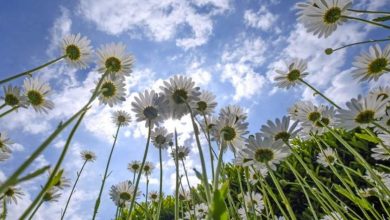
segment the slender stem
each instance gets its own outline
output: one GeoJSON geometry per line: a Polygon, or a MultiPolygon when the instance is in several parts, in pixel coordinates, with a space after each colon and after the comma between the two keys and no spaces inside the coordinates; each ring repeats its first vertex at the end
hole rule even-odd
{"type": "MultiPolygon", "coordinates": [[[[36,208],[35,208],[33,212],[29,218],[29,220],[33,219],[32,218],[36,213],[43,203],[43,199],[42,201],[40,201],[36,208]]],[[[25,218],[21,218],[19,219],[23,219],[25,218]]]]}
{"type": "Polygon", "coordinates": [[[388,38],[375,40],[370,40],[358,42],[350,44],[344,45],[340,47],[333,49],[332,48],[332,52],[334,52],[341,49],[352,46],[362,44],[370,43],[381,42],[388,41],[390,40],[389,36],[388,38]]]}
{"type": "Polygon", "coordinates": [[[192,188],[190,184],[188,176],[186,166],[185,168],[185,164],[183,160],[181,160],[183,168],[185,173],[186,179],[188,186],[189,190],[193,189],[192,188]]]}
{"type": "Polygon", "coordinates": [[[365,23],[371,24],[377,26],[384,27],[382,28],[390,29],[390,26],[375,22],[367,20],[360,18],[348,16],[343,15],[340,17],[348,19],[355,20],[365,23]]]}
{"type": "Polygon", "coordinates": [[[389,14],[390,16],[390,12],[380,11],[376,11],[364,10],[348,9],[346,10],[359,13],[365,13],[380,14],[389,14]]]}
{"type": "MultiPolygon", "coordinates": [[[[242,197],[244,209],[246,217],[246,219],[249,219],[248,212],[248,208],[244,198],[245,196],[244,190],[242,185],[241,174],[239,169],[236,169],[236,172],[238,177],[239,185],[242,197]]],[[[221,150],[222,152],[222,149],[221,150]]]]}
{"type": "Polygon", "coordinates": [[[218,184],[219,180],[220,170],[222,165],[223,151],[224,146],[222,146],[223,143],[221,142],[221,146],[219,150],[219,153],[217,165],[215,173],[214,184],[213,189],[216,190],[218,189],[218,184]]]}
{"type": "Polygon", "coordinates": [[[4,108],[4,107],[8,105],[5,103],[1,105],[0,104],[0,109],[4,108]]]}
{"type": "Polygon", "coordinates": [[[117,220],[118,219],[119,207],[118,205],[116,209],[115,220],[117,220]]]}
{"type": "Polygon", "coordinates": [[[146,177],[146,188],[145,203],[145,211],[146,215],[149,215],[148,210],[148,192],[149,182],[149,178],[147,174],[146,177]]]}
{"type": "Polygon", "coordinates": [[[390,130],[386,128],[380,124],[376,122],[372,122],[373,124],[387,133],[390,134],[390,130]]]}
{"type": "Polygon", "coordinates": [[[7,204],[5,199],[3,199],[3,212],[1,217],[3,217],[1,218],[5,220],[7,215],[7,204]]]}
{"type": "Polygon", "coordinates": [[[219,177],[215,177],[214,172],[214,158],[213,154],[212,150],[213,151],[210,138],[210,132],[209,132],[207,119],[205,114],[203,112],[203,117],[205,122],[206,132],[207,138],[206,138],[208,142],[209,148],[210,161],[212,174],[212,179],[214,182],[214,178],[218,178],[219,177]]]}
{"type": "Polygon", "coordinates": [[[138,189],[139,184],[142,172],[141,172],[144,168],[144,164],[145,164],[148,153],[149,146],[150,142],[151,128],[151,122],[149,119],[148,124],[148,134],[147,141],[143,158],[140,169],[140,171],[137,176],[137,180],[136,180],[134,193],[132,197],[132,202],[131,200],[130,206],[128,211],[128,215],[127,220],[131,219],[131,213],[134,207],[136,196],[138,189]]]}
{"type": "Polygon", "coordinates": [[[205,188],[207,201],[210,202],[211,202],[211,196],[210,187],[208,181],[207,173],[204,156],[203,152],[199,138],[199,131],[195,122],[193,112],[191,108],[187,102],[186,103],[187,107],[190,113],[192,123],[195,137],[197,145],[202,168],[203,184],[205,188]]]}
{"type": "Polygon", "coordinates": [[[83,170],[87,162],[87,160],[85,160],[80,170],[77,174],[77,177],[74,183],[69,196],[66,203],[64,210],[61,216],[61,220],[64,219],[65,214],[68,207],[70,201],[74,192],[76,186],[83,170]]]}
{"type": "Polygon", "coordinates": [[[15,106],[8,110],[0,114],[0,118],[1,118],[14,111],[20,107],[18,104],[17,106],[15,106]]]}
{"type": "Polygon", "coordinates": [[[134,184],[135,178],[135,176],[136,172],[133,172],[133,177],[132,184],[134,184]]]}
{"type": "Polygon", "coordinates": [[[179,172],[178,155],[178,145],[177,132],[175,128],[175,157],[176,175],[175,193],[175,216],[175,220],[178,220],[179,218],[179,172]]]}
{"type": "Polygon", "coordinates": [[[52,64],[66,57],[66,55],[64,55],[60,57],[52,60],[42,65],[32,69],[15,75],[5,79],[1,80],[0,81],[0,85],[15,79],[24,76],[29,75],[31,76],[33,72],[34,72],[52,64]]]}
{"type": "Polygon", "coordinates": [[[38,195],[36,197],[30,205],[21,216],[21,219],[25,219],[33,209],[39,202],[45,193],[53,186],[53,182],[52,182],[58,173],[58,172],[67,152],[74,135],[78,128],[86,113],[86,111],[81,114],[81,115],[76,123],[72,129],[68,137],[64,147],[58,160],[48,179],[38,195]]]}
{"type": "Polygon", "coordinates": [[[65,122],[61,122],[53,133],[34,151],[28,159],[23,162],[23,163],[0,187],[0,194],[4,192],[8,187],[12,185],[16,185],[17,181],[17,179],[29,166],[46,148],[59,134],[81,114],[86,111],[89,107],[88,107],[98,95],[99,93],[98,89],[100,88],[101,82],[102,84],[104,78],[110,73],[106,72],[101,78],[96,87],[93,94],[87,104],[70,118],[66,121],[65,122]]]}
{"type": "Polygon", "coordinates": [[[162,207],[163,194],[162,196],[163,191],[162,190],[163,178],[162,155],[162,150],[160,146],[159,150],[159,154],[160,168],[160,179],[159,196],[159,201],[158,208],[156,214],[156,218],[154,219],[158,220],[160,216],[160,212],[162,207]]]}
{"type": "Polygon", "coordinates": [[[340,107],[335,103],[327,97],[322,93],[308,83],[304,80],[300,78],[299,79],[299,80],[311,89],[316,93],[318,94],[326,100],[331,104],[337,108],[337,109],[341,109],[341,107],[340,107]]]}
{"type": "Polygon", "coordinates": [[[114,147],[115,147],[118,135],[121,125],[120,123],[119,123],[114,139],[113,145],[112,145],[111,149],[106,166],[102,181],[98,197],[97,197],[96,201],[92,218],[94,220],[98,211],[100,205],[101,197],[107,176],[108,171],[111,160],[112,155],[113,153],[114,147]]]}

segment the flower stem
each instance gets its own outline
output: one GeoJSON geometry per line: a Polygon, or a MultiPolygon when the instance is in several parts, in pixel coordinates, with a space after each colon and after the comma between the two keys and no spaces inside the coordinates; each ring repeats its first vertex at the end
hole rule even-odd
{"type": "Polygon", "coordinates": [[[144,170],[144,165],[146,161],[147,156],[150,142],[151,128],[151,122],[149,119],[148,124],[148,134],[147,141],[143,158],[141,165],[140,170],[137,176],[137,180],[136,180],[134,193],[132,197],[132,202],[131,200],[130,206],[128,211],[128,215],[127,220],[131,219],[131,213],[134,207],[136,197],[140,180],[142,173],[143,168],[144,170]]]}
{"type": "Polygon", "coordinates": [[[1,105],[0,104],[0,109],[4,108],[4,107],[8,105],[5,103],[1,105]]]}
{"type": "Polygon", "coordinates": [[[299,79],[299,80],[311,89],[316,93],[318,94],[326,100],[331,104],[337,108],[337,109],[341,109],[341,107],[340,107],[335,103],[327,97],[322,93],[312,86],[307,82],[300,78],[299,79]]]}
{"type": "MultiPolygon", "coordinates": [[[[210,138],[210,132],[209,132],[207,119],[205,114],[203,112],[203,117],[205,122],[206,128],[206,132],[207,138],[206,138],[208,142],[209,148],[210,161],[212,174],[212,179],[214,182],[215,177],[214,173],[214,158],[213,154],[212,150],[213,151],[210,138]]],[[[218,176],[216,177],[217,179],[218,177],[218,176]]]]}
{"type": "Polygon", "coordinates": [[[0,81],[0,85],[10,81],[26,75],[32,76],[32,73],[43,68],[48,66],[66,57],[66,55],[62,55],[64,56],[59,57],[48,62],[42,65],[32,69],[15,75],[5,79],[1,80],[0,81]]]}
{"type": "Polygon", "coordinates": [[[380,14],[389,14],[390,16],[390,12],[380,11],[376,11],[364,10],[348,9],[346,10],[359,13],[365,13],[380,14]]]}
{"type": "Polygon", "coordinates": [[[187,170],[185,166],[185,164],[183,160],[181,160],[183,168],[185,173],[186,179],[188,186],[189,190],[191,191],[192,188],[190,184],[187,172],[187,170]]]}
{"type": "Polygon", "coordinates": [[[113,145],[112,145],[111,149],[106,166],[102,181],[100,189],[99,194],[96,200],[93,214],[92,219],[94,220],[98,211],[100,205],[101,197],[105,183],[106,179],[107,179],[107,175],[110,163],[114,148],[115,147],[118,135],[121,125],[120,123],[119,123],[114,139],[113,145]]]}
{"type": "Polygon", "coordinates": [[[87,160],[85,160],[79,172],[77,172],[77,177],[74,183],[69,196],[66,203],[65,207],[61,216],[61,220],[64,219],[65,214],[67,209],[72,196],[74,192],[76,186],[83,170],[87,162],[87,160]]]}
{"type": "Polygon", "coordinates": [[[390,29],[390,26],[375,22],[367,20],[360,18],[348,16],[347,16],[344,15],[340,17],[353,20],[355,20],[365,23],[371,24],[375,26],[379,26],[387,29],[390,29]]]}
{"type": "Polygon", "coordinates": [[[3,199],[3,211],[2,216],[1,216],[3,220],[6,220],[7,212],[7,204],[5,199],[3,199]]]}
{"type": "MultiPolygon", "coordinates": [[[[43,203],[43,199],[42,201],[40,201],[36,208],[35,208],[33,212],[29,218],[29,220],[31,220],[33,216],[34,216],[40,207],[43,203]]],[[[22,219],[24,218],[19,218],[22,219]]]]}
{"type": "Polygon", "coordinates": [[[356,45],[370,43],[380,42],[389,41],[390,39],[389,37],[384,39],[371,40],[363,41],[350,44],[344,45],[335,49],[332,49],[333,52],[344,48],[356,45]]]}
{"type": "Polygon", "coordinates": [[[380,124],[376,122],[372,122],[373,124],[387,133],[390,134],[390,130],[389,130],[380,124]]]}
{"type": "MultiPolygon", "coordinates": [[[[43,196],[53,185],[53,181],[57,174],[64,159],[70,145],[72,139],[80,124],[83,119],[86,112],[85,110],[81,115],[76,123],[72,129],[68,137],[60,156],[46,183],[40,192],[36,197],[34,200],[21,216],[21,219],[25,219],[36,205],[37,205],[43,196]]],[[[33,215],[29,216],[32,218],[33,215]]]]}
{"type": "Polygon", "coordinates": [[[0,118],[1,118],[14,111],[20,107],[18,104],[17,106],[13,107],[10,109],[0,114],[0,118]]]}
{"type": "Polygon", "coordinates": [[[162,155],[162,150],[160,146],[159,150],[159,154],[160,168],[160,181],[159,185],[160,183],[159,190],[159,201],[158,208],[156,214],[156,218],[154,219],[158,220],[160,216],[160,212],[162,207],[163,194],[162,196],[163,191],[162,190],[163,178],[162,155]]]}
{"type": "Polygon", "coordinates": [[[222,161],[223,153],[224,146],[222,146],[222,145],[223,140],[221,143],[221,146],[219,150],[219,153],[217,165],[215,173],[214,184],[213,188],[214,190],[218,190],[218,186],[220,171],[222,165],[222,161]]]}
{"type": "Polygon", "coordinates": [[[145,211],[146,215],[149,215],[148,208],[148,195],[149,179],[147,174],[146,176],[146,188],[145,203],[145,211]]]}
{"type": "Polygon", "coordinates": [[[176,175],[175,193],[175,209],[174,217],[175,215],[175,220],[178,220],[179,218],[179,172],[178,155],[178,145],[177,132],[175,128],[175,157],[176,175]]]}

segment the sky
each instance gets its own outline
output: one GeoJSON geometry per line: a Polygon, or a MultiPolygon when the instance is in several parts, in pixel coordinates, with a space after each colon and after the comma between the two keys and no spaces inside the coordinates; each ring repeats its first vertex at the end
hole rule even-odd
{"type": "MultiPolygon", "coordinates": [[[[275,69],[284,69],[284,63],[293,58],[307,59],[309,75],[306,80],[343,107],[345,102],[375,86],[389,84],[390,76],[383,76],[378,82],[358,83],[351,78],[353,57],[368,49],[368,44],[338,51],[328,57],[323,51],[327,48],[369,39],[380,39],[389,36],[387,31],[351,21],[344,24],[327,39],[319,39],[308,32],[297,21],[295,1],[269,0],[146,0],[142,1],[124,0],[72,0],[30,1],[14,0],[0,6],[0,79],[29,69],[62,55],[59,44],[65,35],[79,33],[89,38],[95,50],[105,43],[123,42],[135,59],[133,73],[127,80],[127,100],[114,108],[101,105],[96,101],[86,116],[76,134],[63,164],[65,175],[73,181],[83,162],[79,156],[81,150],[93,150],[97,155],[97,161],[86,165],[67,213],[67,219],[87,219],[91,217],[116,127],[111,120],[111,112],[122,109],[132,113],[130,104],[137,93],[149,89],[158,89],[163,81],[176,74],[190,76],[202,89],[212,91],[217,97],[218,109],[229,104],[238,104],[248,112],[249,129],[251,133],[256,133],[265,122],[287,114],[288,108],[299,100],[310,100],[316,103],[324,102],[310,90],[302,85],[288,91],[274,87],[275,69]]],[[[36,113],[31,109],[24,109],[0,119],[0,131],[8,133],[14,142],[12,158],[0,164],[0,180],[6,179],[56,127],[62,121],[70,117],[87,102],[100,75],[93,62],[86,70],[73,69],[63,61],[35,73],[50,84],[53,90],[50,96],[56,107],[47,114],[36,113]]],[[[147,131],[143,123],[133,122],[127,127],[121,128],[110,168],[111,174],[107,180],[97,219],[109,219],[114,217],[115,207],[108,195],[110,186],[133,177],[126,168],[129,161],[141,159],[145,146],[147,131]]],[[[194,141],[189,117],[185,117],[180,121],[170,121],[164,124],[171,132],[176,128],[179,132],[179,144],[191,147],[190,157],[186,161],[191,183],[199,183],[191,168],[200,169],[199,157],[194,141]]],[[[9,219],[16,219],[35,197],[48,175],[44,175],[21,185],[24,195],[17,205],[9,206],[9,219]]],[[[69,128],[58,137],[32,165],[29,171],[55,163],[64,145],[69,128]]],[[[33,219],[51,219],[59,217],[69,193],[67,188],[58,203],[43,204],[33,219]]],[[[168,152],[163,152],[164,181],[163,186],[166,194],[172,193],[175,179],[174,164],[168,152]]],[[[355,9],[390,10],[390,4],[384,0],[357,0],[352,4],[355,9]]],[[[157,165],[149,186],[153,191],[158,189],[158,149],[151,146],[148,159],[157,165]]],[[[13,81],[12,85],[22,85],[21,79],[13,81]]],[[[146,182],[143,178],[140,185],[143,191],[146,182]]]]}

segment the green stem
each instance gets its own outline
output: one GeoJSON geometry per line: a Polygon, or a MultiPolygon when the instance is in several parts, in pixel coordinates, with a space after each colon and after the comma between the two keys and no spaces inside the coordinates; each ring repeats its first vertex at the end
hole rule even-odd
{"type": "MultiPolygon", "coordinates": [[[[235,169],[238,177],[239,185],[242,197],[242,202],[243,200],[242,204],[243,204],[247,220],[248,219],[249,219],[248,211],[248,207],[246,205],[245,198],[244,200],[245,195],[244,190],[242,185],[241,174],[239,169],[235,169]]],[[[221,150],[222,152],[222,149],[221,150]]]]}
{"type": "Polygon", "coordinates": [[[20,107],[18,104],[17,106],[15,106],[8,110],[0,114],[0,118],[1,118],[14,111],[20,107]]]}
{"type": "Polygon", "coordinates": [[[183,168],[185,173],[186,179],[188,186],[189,190],[191,191],[192,188],[190,184],[187,172],[187,170],[185,166],[185,164],[183,160],[181,160],[183,168]]]}
{"type": "Polygon", "coordinates": [[[2,219],[6,220],[7,212],[7,204],[5,199],[3,199],[3,212],[1,218],[2,216],[2,219]]]}
{"type": "Polygon", "coordinates": [[[296,217],[286,196],[285,195],[276,177],[274,174],[272,169],[270,168],[268,162],[266,165],[269,173],[278,191],[289,214],[291,219],[294,220],[296,220],[296,217]]]}
{"type": "Polygon", "coordinates": [[[101,197],[104,187],[106,179],[107,179],[107,175],[109,167],[111,160],[112,155],[114,150],[121,125],[120,123],[119,123],[114,139],[113,145],[112,145],[111,149],[106,166],[102,181],[100,189],[99,194],[96,200],[93,214],[92,218],[93,220],[95,219],[100,205],[101,197]]]}
{"type": "Polygon", "coordinates": [[[66,55],[64,55],[60,57],[50,61],[42,65],[32,69],[15,75],[5,79],[1,80],[0,81],[0,85],[15,79],[20,77],[25,76],[27,75],[32,76],[32,73],[43,68],[52,64],[66,57],[66,55]]]}
{"type": "MultiPolygon", "coordinates": [[[[33,219],[32,218],[36,213],[43,203],[43,199],[42,201],[40,201],[36,208],[35,208],[33,212],[29,218],[29,220],[33,219]]],[[[23,219],[25,218],[21,218],[19,219],[23,219]]]]}
{"type": "Polygon", "coordinates": [[[160,212],[162,207],[163,194],[162,196],[163,191],[162,188],[163,178],[162,155],[162,150],[160,146],[159,150],[159,154],[160,168],[160,181],[159,185],[160,183],[159,192],[159,201],[158,208],[156,214],[156,218],[154,219],[158,220],[160,216],[160,212]]]}
{"type": "Polygon", "coordinates": [[[365,13],[380,14],[389,14],[390,16],[390,12],[380,11],[376,11],[364,10],[348,9],[346,10],[359,13],[365,13]]]}
{"type": "Polygon", "coordinates": [[[116,209],[115,220],[119,219],[118,218],[119,210],[119,206],[118,205],[116,209]]]}
{"type": "Polygon", "coordinates": [[[203,184],[205,188],[207,201],[210,202],[211,202],[211,196],[210,187],[208,182],[206,166],[202,148],[200,142],[198,134],[199,134],[199,131],[195,122],[193,112],[191,108],[187,102],[185,103],[190,113],[192,123],[195,137],[198,149],[199,155],[201,161],[203,180],[203,184]]]}
{"type": "Polygon", "coordinates": [[[5,103],[1,105],[0,106],[0,110],[6,106],[8,105],[5,103]]]}
{"type": "Polygon", "coordinates": [[[334,49],[332,49],[332,52],[334,52],[338,50],[340,50],[344,48],[356,45],[370,43],[381,42],[388,41],[390,40],[389,36],[388,38],[375,40],[370,40],[359,42],[354,43],[341,46],[341,47],[334,49]]]}
{"type": "MultiPolygon", "coordinates": [[[[64,159],[69,147],[74,135],[78,128],[85,115],[86,111],[80,115],[80,116],[78,120],[72,129],[68,137],[64,147],[59,158],[46,183],[34,200],[21,216],[21,219],[25,219],[33,209],[39,202],[45,193],[52,187],[53,187],[53,181],[56,176],[57,176],[60,169],[60,167],[64,159]]],[[[29,216],[32,217],[33,215],[29,216]]]]}
{"type": "MultiPolygon", "coordinates": [[[[175,220],[178,220],[179,218],[179,171],[178,154],[178,145],[177,132],[175,128],[175,157],[176,175],[175,193],[175,220]]],[[[190,189],[191,191],[191,188],[190,189]]]]}
{"type": "Polygon", "coordinates": [[[140,180],[142,172],[141,172],[144,168],[144,164],[145,164],[148,152],[150,142],[151,128],[151,122],[149,119],[148,124],[148,134],[147,141],[143,158],[140,169],[140,171],[137,176],[137,180],[136,180],[134,193],[132,197],[132,202],[131,200],[130,206],[128,212],[128,220],[131,219],[131,213],[134,207],[136,196],[138,189],[138,187],[140,180]]]}
{"type": "MultiPolygon", "coordinates": [[[[206,137],[209,146],[209,150],[210,160],[212,175],[212,180],[214,181],[215,176],[214,173],[214,158],[213,154],[212,150],[213,151],[210,138],[210,132],[209,132],[207,119],[205,114],[203,112],[203,116],[205,123],[206,128],[206,132],[205,134],[207,135],[207,139],[206,137]]],[[[218,178],[217,176],[216,178],[218,178]]]]}
{"type": "Polygon", "coordinates": [[[61,220],[64,219],[65,214],[68,207],[70,201],[74,192],[76,186],[83,170],[87,162],[87,160],[85,160],[79,172],[77,172],[77,177],[74,183],[69,196],[66,203],[65,207],[61,216],[61,220]]]}
{"type": "Polygon", "coordinates": [[[221,146],[219,150],[219,153],[217,165],[215,173],[214,184],[213,189],[216,190],[218,189],[218,184],[219,180],[220,170],[222,165],[223,149],[222,143],[221,142],[221,146]]]}
{"type": "Polygon", "coordinates": [[[348,19],[355,20],[365,23],[371,24],[375,26],[379,26],[387,29],[390,29],[390,26],[375,22],[367,20],[360,18],[348,16],[343,15],[340,17],[348,19]]]}
{"type": "Polygon", "coordinates": [[[145,203],[145,211],[146,215],[149,215],[148,208],[148,195],[149,179],[147,174],[146,176],[146,188],[145,203]]]}
{"type": "Polygon", "coordinates": [[[340,107],[335,103],[327,97],[322,93],[312,86],[307,82],[304,80],[300,78],[299,79],[299,80],[311,89],[316,93],[318,94],[326,100],[331,104],[337,108],[337,109],[341,109],[341,107],[340,107]]]}

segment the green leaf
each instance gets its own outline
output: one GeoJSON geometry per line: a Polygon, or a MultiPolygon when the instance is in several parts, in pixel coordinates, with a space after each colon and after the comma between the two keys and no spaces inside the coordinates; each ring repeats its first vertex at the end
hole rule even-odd
{"type": "Polygon", "coordinates": [[[217,189],[214,191],[212,203],[210,209],[209,216],[210,214],[211,219],[216,220],[227,220],[229,219],[228,210],[224,200],[226,197],[228,190],[229,186],[229,182],[227,181],[222,185],[221,189],[217,189]]]}
{"type": "Polygon", "coordinates": [[[48,189],[49,189],[57,184],[60,180],[62,176],[63,172],[63,170],[60,170],[54,177],[49,185],[48,189]]]}
{"type": "Polygon", "coordinates": [[[378,22],[384,22],[390,20],[390,16],[381,16],[383,17],[378,17],[374,19],[373,20],[373,21],[378,22]]]}
{"type": "Polygon", "coordinates": [[[19,179],[18,179],[17,183],[21,183],[22,182],[27,181],[36,177],[40,175],[50,168],[50,166],[48,165],[46,166],[45,166],[31,173],[30,173],[23,177],[19,179]]]}
{"type": "Polygon", "coordinates": [[[360,205],[362,207],[367,210],[370,210],[372,208],[370,204],[365,200],[360,198],[355,195],[348,192],[349,191],[345,189],[338,185],[334,185],[336,191],[343,195],[350,200],[355,203],[360,205]]]}
{"type": "Polygon", "coordinates": [[[372,136],[367,134],[355,133],[355,137],[356,136],[361,139],[364,140],[377,144],[381,141],[376,137],[374,137],[372,136]]]}
{"type": "Polygon", "coordinates": [[[195,173],[197,178],[202,182],[203,180],[202,174],[194,168],[193,169],[195,173]]]}

